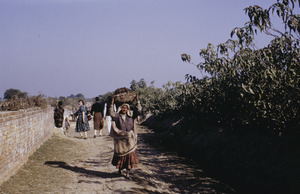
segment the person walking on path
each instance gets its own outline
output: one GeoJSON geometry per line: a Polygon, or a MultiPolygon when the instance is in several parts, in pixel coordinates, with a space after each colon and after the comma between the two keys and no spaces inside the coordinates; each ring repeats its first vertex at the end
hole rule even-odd
{"type": "MultiPolygon", "coordinates": [[[[109,96],[107,102],[106,104],[105,102],[104,109],[104,115],[107,125],[108,134],[110,134],[111,130],[111,123],[112,119],[110,115],[109,116],[108,106],[109,108],[111,104],[110,104],[112,99],[111,98],[113,97],[109,96]]],[[[116,106],[114,103],[113,106],[114,112],[116,112],[116,106]]]]}
{"type": "Polygon", "coordinates": [[[57,128],[61,128],[63,127],[64,115],[64,108],[61,106],[63,105],[62,101],[59,101],[58,104],[55,109],[54,112],[55,127],[57,128]]]}
{"type": "Polygon", "coordinates": [[[79,108],[76,114],[78,117],[76,124],[75,131],[80,133],[80,138],[83,138],[83,132],[84,134],[84,138],[87,139],[87,131],[91,130],[90,129],[89,122],[88,124],[87,112],[86,108],[85,108],[83,100],[79,100],[78,102],[79,108]]]}
{"type": "Polygon", "coordinates": [[[69,132],[71,124],[70,126],[70,123],[69,119],[67,116],[65,119],[65,135],[69,132]]]}
{"type": "Polygon", "coordinates": [[[124,104],[120,106],[121,110],[118,112],[114,112],[113,108],[114,100],[114,95],[112,98],[111,104],[109,108],[109,113],[112,118],[112,128],[111,135],[114,139],[114,153],[112,161],[112,165],[119,169],[117,174],[121,175],[123,169],[127,169],[126,176],[129,179],[129,173],[132,168],[136,168],[138,163],[138,159],[136,154],[137,144],[137,133],[135,127],[135,120],[141,113],[142,108],[137,96],[136,98],[137,102],[137,107],[134,111],[130,111],[130,107],[129,104],[124,104]]]}
{"type": "Polygon", "coordinates": [[[94,137],[95,139],[97,135],[97,131],[99,131],[99,136],[102,136],[102,131],[104,124],[104,120],[103,115],[104,107],[103,103],[100,103],[100,98],[98,97],[95,98],[96,102],[92,105],[91,112],[92,116],[93,114],[94,128],[94,137]]]}

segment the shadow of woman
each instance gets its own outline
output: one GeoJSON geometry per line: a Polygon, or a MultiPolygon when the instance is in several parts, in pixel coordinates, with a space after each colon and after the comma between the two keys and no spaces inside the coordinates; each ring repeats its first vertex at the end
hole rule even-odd
{"type": "Polygon", "coordinates": [[[72,171],[76,173],[84,174],[85,176],[90,177],[95,177],[108,178],[112,178],[119,177],[121,176],[116,173],[109,173],[97,171],[91,170],[87,170],[87,169],[75,166],[71,166],[66,163],[67,162],[59,161],[47,161],[43,164],[56,168],[61,168],[72,171]]]}

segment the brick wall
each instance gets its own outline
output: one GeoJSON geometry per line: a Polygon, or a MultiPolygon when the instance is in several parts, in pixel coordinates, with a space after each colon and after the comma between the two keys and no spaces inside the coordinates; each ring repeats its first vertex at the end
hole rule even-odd
{"type": "Polygon", "coordinates": [[[0,112],[0,185],[5,181],[11,176],[16,173],[19,168],[26,163],[29,156],[46,140],[51,137],[54,125],[53,114],[53,110],[50,106],[46,109],[42,109],[37,107],[23,110],[15,111],[10,111],[0,112]]]}

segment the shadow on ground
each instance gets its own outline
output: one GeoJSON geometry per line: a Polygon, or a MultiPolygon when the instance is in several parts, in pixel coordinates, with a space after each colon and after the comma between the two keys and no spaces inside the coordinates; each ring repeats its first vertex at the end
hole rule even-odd
{"type": "Polygon", "coordinates": [[[46,161],[45,164],[46,165],[56,168],[61,168],[72,171],[73,172],[82,174],[88,177],[93,177],[108,178],[112,178],[119,177],[117,174],[104,172],[97,171],[91,170],[86,169],[81,167],[73,166],[68,165],[66,162],[60,161],[46,161]]]}
{"type": "MultiPolygon", "coordinates": [[[[135,170],[132,176],[132,181],[134,181],[138,184],[146,187],[146,185],[150,186],[155,188],[158,183],[163,183],[172,191],[182,193],[213,193],[217,192],[226,193],[234,193],[235,191],[229,186],[225,184],[208,177],[206,175],[203,171],[198,164],[189,159],[179,156],[173,152],[160,151],[156,149],[150,148],[151,146],[144,141],[152,137],[154,135],[150,133],[139,133],[139,140],[145,143],[139,146],[138,147],[138,154],[141,162],[150,172],[146,173],[140,169],[135,170]]],[[[136,189],[135,192],[145,192],[145,190],[136,189]]]]}

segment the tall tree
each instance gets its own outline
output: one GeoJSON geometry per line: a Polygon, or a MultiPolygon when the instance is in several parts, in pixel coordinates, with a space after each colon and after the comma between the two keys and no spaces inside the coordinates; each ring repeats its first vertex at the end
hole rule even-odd
{"type": "Polygon", "coordinates": [[[7,89],[4,94],[4,99],[11,99],[13,95],[14,97],[16,94],[19,98],[23,98],[27,97],[28,92],[27,94],[27,92],[23,92],[17,89],[10,88],[12,89],[7,89]]]}
{"type": "Polygon", "coordinates": [[[136,91],[136,90],[138,87],[136,80],[133,79],[130,83],[130,88],[131,90],[136,91]]]}
{"type": "MultiPolygon", "coordinates": [[[[193,102],[190,106],[192,111],[195,106],[195,111],[199,111],[199,119],[208,118],[213,124],[216,120],[221,124],[237,128],[242,125],[258,126],[262,128],[276,129],[280,133],[286,130],[295,129],[295,126],[299,126],[300,70],[300,15],[294,13],[296,2],[299,10],[300,4],[300,0],[277,0],[277,2],[271,5],[268,10],[256,5],[245,8],[245,12],[249,17],[249,21],[242,27],[233,29],[231,33],[232,39],[215,47],[211,44],[199,52],[202,60],[197,66],[200,71],[204,71],[211,76],[200,80],[188,74],[187,78],[191,83],[193,91],[184,91],[192,99],[185,103],[193,102]],[[264,48],[257,49],[253,41],[255,36],[259,31],[275,38],[264,48]],[[279,18],[283,20],[283,30],[275,29],[271,21],[271,14],[276,13],[279,18]]],[[[188,86],[186,90],[192,90],[188,86]]]]}
{"type": "Polygon", "coordinates": [[[138,83],[137,83],[140,89],[141,88],[146,88],[147,86],[146,82],[144,78],[140,79],[138,83]]]}
{"type": "Polygon", "coordinates": [[[75,96],[78,98],[84,98],[84,95],[81,93],[79,93],[75,96]]]}

